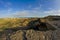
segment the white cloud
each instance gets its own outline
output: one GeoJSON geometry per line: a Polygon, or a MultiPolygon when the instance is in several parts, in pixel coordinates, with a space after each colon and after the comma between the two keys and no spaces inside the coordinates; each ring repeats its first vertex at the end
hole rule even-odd
{"type": "Polygon", "coordinates": [[[26,10],[22,11],[16,11],[15,15],[18,16],[23,16],[21,17],[27,16],[31,13],[30,12],[26,10]]]}
{"type": "Polygon", "coordinates": [[[42,17],[50,15],[60,15],[60,10],[55,10],[43,11],[31,10],[23,10],[21,11],[17,11],[11,16],[20,17],[42,17]]]}
{"type": "Polygon", "coordinates": [[[54,3],[55,10],[56,9],[60,9],[60,0],[55,0],[54,3]]]}
{"type": "Polygon", "coordinates": [[[21,11],[17,11],[12,15],[15,17],[41,17],[42,15],[41,16],[42,12],[41,11],[31,10],[25,10],[21,11]]]}
{"type": "Polygon", "coordinates": [[[13,14],[12,10],[13,11],[11,8],[10,9],[0,10],[0,17],[9,17],[13,14]]]}
{"type": "Polygon", "coordinates": [[[60,15],[60,10],[51,10],[49,11],[45,11],[43,12],[49,15],[60,15]]]}
{"type": "Polygon", "coordinates": [[[0,13],[3,13],[1,14],[6,13],[2,16],[9,17],[42,17],[50,15],[60,15],[60,10],[52,10],[46,11],[42,11],[38,10],[40,11],[36,10],[25,10],[12,12],[14,10],[11,9],[7,9],[9,10],[1,10],[0,13]]]}
{"type": "Polygon", "coordinates": [[[4,5],[4,7],[9,8],[11,7],[12,3],[8,2],[7,1],[4,5]]]}
{"type": "Polygon", "coordinates": [[[13,14],[13,16],[22,17],[39,17],[43,16],[43,12],[40,11],[42,10],[40,10],[42,6],[43,5],[39,4],[39,7],[37,7],[33,8],[31,7],[33,6],[31,5],[29,5],[28,8],[31,8],[32,8],[33,9],[31,10],[27,10],[17,11],[13,14]],[[42,15],[41,16],[41,14],[42,14],[42,15]]]}
{"type": "Polygon", "coordinates": [[[1,3],[4,7],[9,8],[11,8],[9,7],[13,4],[10,2],[5,2],[1,0],[0,1],[0,5],[1,3]]]}
{"type": "MultiPolygon", "coordinates": [[[[6,10],[1,11],[1,12],[6,13],[8,13],[4,16],[11,17],[43,17],[49,15],[60,15],[60,10],[53,10],[52,8],[48,8],[51,10],[46,11],[42,11],[41,8],[42,6],[41,3],[39,7],[32,8],[32,10],[28,10],[16,11],[12,13],[13,12],[10,12],[14,10],[11,8],[9,8],[6,10]]],[[[8,2],[4,4],[6,5],[4,6],[8,7],[12,5],[10,2],[8,2]]],[[[33,6],[29,5],[28,8],[31,8],[33,6]]],[[[3,2],[2,1],[2,3],[3,3],[3,2]]]]}

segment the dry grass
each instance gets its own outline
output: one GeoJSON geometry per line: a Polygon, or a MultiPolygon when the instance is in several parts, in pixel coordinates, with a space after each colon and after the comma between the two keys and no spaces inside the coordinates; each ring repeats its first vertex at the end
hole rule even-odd
{"type": "Polygon", "coordinates": [[[27,26],[28,23],[32,20],[36,20],[38,18],[1,18],[0,21],[0,30],[3,30],[7,28],[12,28],[16,27],[27,26]]]}

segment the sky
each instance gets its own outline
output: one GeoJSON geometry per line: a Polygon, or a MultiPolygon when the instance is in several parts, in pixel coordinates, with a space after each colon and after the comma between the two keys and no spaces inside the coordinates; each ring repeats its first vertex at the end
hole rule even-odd
{"type": "Polygon", "coordinates": [[[60,17],[60,0],[0,0],[0,18],[9,17],[42,17],[50,15],[59,15],[60,17]]]}

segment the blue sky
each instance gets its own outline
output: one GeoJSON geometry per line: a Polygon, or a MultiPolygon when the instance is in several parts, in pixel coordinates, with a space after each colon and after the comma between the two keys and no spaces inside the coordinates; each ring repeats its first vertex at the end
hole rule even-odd
{"type": "Polygon", "coordinates": [[[60,15],[60,0],[0,0],[0,17],[43,17],[49,15],[60,15]]]}

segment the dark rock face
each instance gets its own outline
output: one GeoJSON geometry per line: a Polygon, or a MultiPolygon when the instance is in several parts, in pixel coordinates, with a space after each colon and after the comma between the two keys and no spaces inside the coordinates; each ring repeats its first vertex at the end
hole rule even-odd
{"type": "Polygon", "coordinates": [[[55,30],[55,28],[47,23],[45,22],[41,22],[40,18],[36,19],[38,20],[33,20],[29,22],[27,26],[30,27],[27,29],[31,29],[43,31],[51,30],[55,30]],[[47,26],[48,25],[50,26],[47,26]],[[51,27],[51,28],[50,29],[50,27],[51,27]]]}
{"type": "Polygon", "coordinates": [[[46,23],[42,22],[41,21],[39,17],[37,20],[30,21],[28,24],[28,27],[29,25],[30,29],[39,30],[47,30],[48,29],[46,23]]]}

